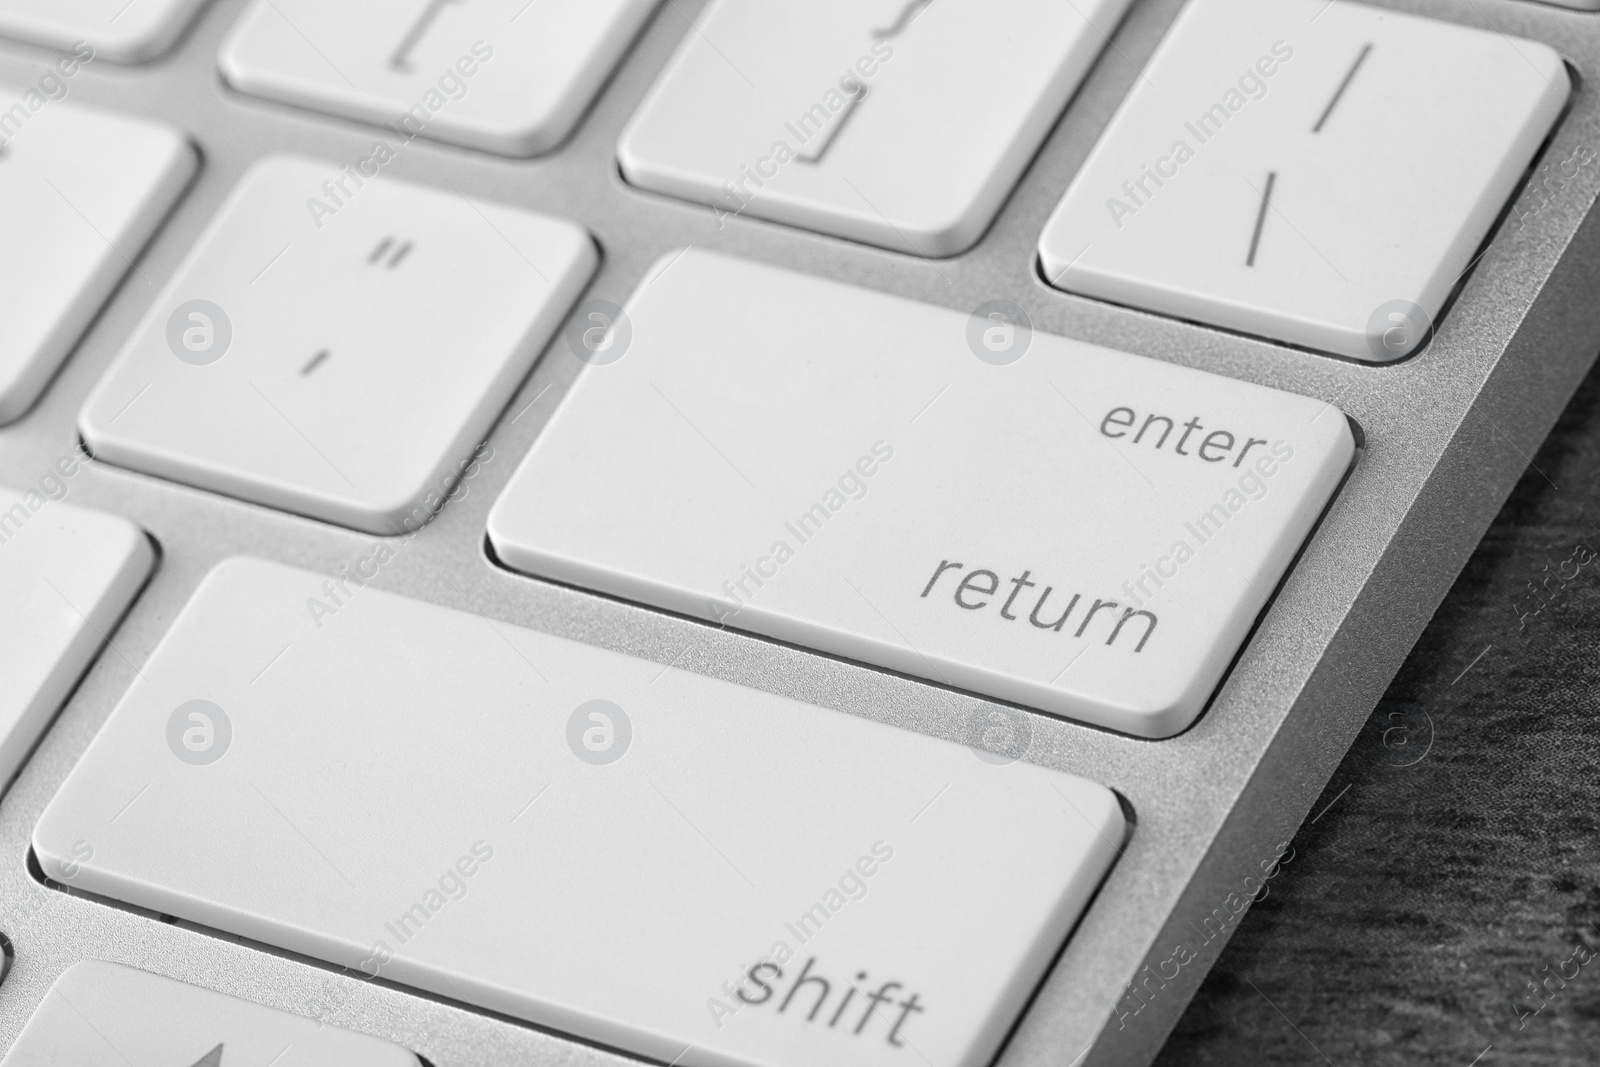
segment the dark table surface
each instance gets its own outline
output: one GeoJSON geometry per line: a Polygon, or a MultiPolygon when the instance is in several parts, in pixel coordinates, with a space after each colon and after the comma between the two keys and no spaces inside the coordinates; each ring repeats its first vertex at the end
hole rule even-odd
{"type": "Polygon", "coordinates": [[[1157,1061],[1159,1067],[1199,1064],[1416,1065],[1600,1065],[1600,691],[1600,371],[1590,375],[1537,455],[1297,835],[1287,864],[1243,920],[1157,1061]]]}

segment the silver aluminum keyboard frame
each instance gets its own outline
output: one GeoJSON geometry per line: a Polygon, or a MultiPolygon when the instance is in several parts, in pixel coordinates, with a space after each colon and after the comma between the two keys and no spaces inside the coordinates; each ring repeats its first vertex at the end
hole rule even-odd
{"type": "MultiPolygon", "coordinates": [[[[1028,308],[1037,328],[1330,401],[1349,413],[1366,438],[1356,466],[1206,712],[1184,735],[1153,743],[1034,714],[1030,760],[1106,783],[1124,797],[1137,822],[1126,849],[1000,1056],[1002,1067],[1148,1063],[1226,940],[1216,938],[1123,1027],[1112,1009],[1144,966],[1155,968],[1291,837],[1600,348],[1600,224],[1588,214],[1600,185],[1600,160],[1578,170],[1525,225],[1506,216],[1424,354],[1393,366],[1366,366],[1054,292],[1038,278],[1034,247],[1045,220],[1179,8],[1181,0],[1138,0],[988,233],[968,254],[933,263],[753,219],[718,221],[709,210],[628,188],[613,161],[618,134],[703,4],[671,0],[656,13],[570,142],[538,161],[513,161],[420,141],[405,148],[387,173],[578,220],[597,234],[605,259],[589,293],[622,303],[658,255],[689,243],[966,311],[1001,296],[1028,308]]],[[[122,514],[145,527],[162,549],[153,578],[0,804],[0,928],[15,942],[15,964],[0,990],[0,1045],[9,1045],[59,972],[82,957],[118,960],[304,1015],[334,1004],[328,1021],[390,1038],[443,1067],[638,1062],[508,1019],[381,983],[361,983],[321,964],[44,885],[28,866],[30,828],[209,567],[232,554],[253,554],[327,572],[363,553],[374,538],[96,463],[70,481],[69,501],[122,514]]],[[[490,436],[495,458],[377,580],[385,588],[960,742],[980,698],[507,572],[485,553],[486,513],[581,366],[556,343],[543,357],[490,436]]],[[[72,100],[178,124],[198,141],[204,161],[196,182],[33,412],[0,433],[0,482],[30,485],[76,443],[75,417],[88,391],[247,166],[268,151],[291,150],[338,163],[357,160],[377,136],[372,128],[239,96],[220,83],[215,56],[246,0],[217,0],[167,58],[136,68],[94,61],[72,81],[72,100]]],[[[1541,181],[1582,142],[1600,148],[1600,105],[1587,87],[1600,73],[1600,17],[1521,0],[1402,0],[1384,5],[1545,41],[1564,54],[1580,78],[1571,106],[1534,169],[1541,181]]],[[[0,85],[11,91],[33,81],[49,52],[0,43],[0,85]]],[[[1536,206],[1524,185],[1516,211],[1536,206]]]]}

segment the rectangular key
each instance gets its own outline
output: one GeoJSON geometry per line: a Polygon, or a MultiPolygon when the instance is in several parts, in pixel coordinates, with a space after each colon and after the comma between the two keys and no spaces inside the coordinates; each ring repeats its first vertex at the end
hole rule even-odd
{"type": "Polygon", "coordinates": [[[230,85],[244,93],[345,117],[392,127],[388,140],[397,145],[419,135],[508,156],[532,156],[549,150],[565,139],[659,0],[345,0],[258,0],[241,18],[222,50],[219,64],[230,85]]]}
{"type": "Polygon", "coordinates": [[[163,54],[178,39],[207,0],[0,0],[0,35],[46,47],[71,50],[82,42],[90,46],[95,57],[118,63],[142,63],[163,54]]]}
{"type": "MultiPolygon", "coordinates": [[[[166,126],[39,98],[42,106],[31,112],[23,105],[0,114],[0,231],[6,235],[6,253],[0,257],[0,291],[6,294],[6,324],[0,335],[0,425],[17,419],[32,405],[185,188],[198,163],[183,134],[166,126]]],[[[68,84],[58,76],[54,83],[64,93],[68,84]]]]}
{"type": "Polygon", "coordinates": [[[155,558],[151,543],[142,531],[122,518],[60,502],[79,463],[77,456],[66,456],[34,486],[24,490],[0,486],[0,662],[0,788],[17,772],[23,759],[103,645],[150,573],[155,558]]]}
{"type": "Polygon", "coordinates": [[[1561,56],[1544,44],[1376,7],[1322,0],[1190,0],[1065,194],[1040,239],[1041,266],[1049,281],[1065,290],[1370,362],[1413,356],[1430,337],[1442,308],[1562,110],[1572,87],[1561,56]]]}
{"type": "Polygon", "coordinates": [[[981,236],[1122,16],[1128,0],[939,0],[716,0],[706,8],[622,137],[617,154],[627,180],[645,189],[712,205],[719,215],[743,213],[910,253],[946,257],[965,250],[981,236]]]}
{"type": "Polygon", "coordinates": [[[683,1067],[904,1067],[981,1067],[989,1061],[1120,847],[1126,825],[1111,791],[1068,774],[461,612],[258,560],[232,559],[206,578],[37,825],[33,841],[43,868],[69,884],[683,1067]]]}
{"type": "Polygon", "coordinates": [[[97,458],[233,496],[377,533],[398,533],[426,522],[594,269],[598,255],[586,230],[570,222],[471,199],[455,189],[437,190],[311,160],[270,156],[246,174],[84,405],[80,430],[97,458]]]}
{"type": "Polygon", "coordinates": [[[282,1012],[117,963],[94,960],[78,962],[58,977],[2,1061],[0,1067],[288,1067],[418,1067],[417,1056],[387,1042],[327,1025],[321,1020],[282,1012]]]}
{"type": "Polygon", "coordinates": [[[1031,331],[1024,309],[996,300],[965,314],[691,250],[662,262],[627,307],[628,347],[619,321],[512,479],[488,520],[492,547],[508,566],[1141,736],[1168,737],[1194,721],[1351,460],[1354,442],[1344,416],[1325,403],[1031,331]]]}

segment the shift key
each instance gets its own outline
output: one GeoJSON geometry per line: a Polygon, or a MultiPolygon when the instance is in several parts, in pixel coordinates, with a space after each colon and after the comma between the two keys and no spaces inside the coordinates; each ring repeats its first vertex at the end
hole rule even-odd
{"type": "Polygon", "coordinates": [[[1031,330],[1025,309],[994,299],[963,313],[788,271],[692,249],[661,260],[614,325],[589,354],[573,333],[568,347],[588,362],[490,515],[489,541],[506,566],[1138,736],[1168,737],[1198,717],[1352,461],[1355,443],[1345,415],[1325,402],[1031,330]]]}
{"type": "Polygon", "coordinates": [[[42,869],[59,882],[665,1063],[694,1067],[979,1067],[989,1062],[1100,882],[1127,833],[1120,803],[1106,787],[1060,772],[748,688],[363,586],[347,572],[333,578],[258,560],[233,559],[209,574],[42,816],[33,838],[42,869]]]}

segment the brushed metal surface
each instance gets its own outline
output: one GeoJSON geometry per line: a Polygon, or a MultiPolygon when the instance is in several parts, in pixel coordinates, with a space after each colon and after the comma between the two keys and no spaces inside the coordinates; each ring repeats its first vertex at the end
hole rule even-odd
{"type": "MultiPolygon", "coordinates": [[[[1005,1067],[1148,1063],[1223,944],[1220,936],[1121,1027],[1112,1008],[1144,966],[1153,969],[1293,833],[1600,347],[1600,223],[1588,214],[1600,188],[1600,164],[1583,168],[1525,222],[1503,221],[1425,354],[1392,366],[1364,366],[1073,297],[1047,288],[1034,271],[1034,244],[1048,214],[1180,5],[1178,0],[1138,0],[990,231],[969,254],[932,263],[744,218],[719,223],[711,211],[627,188],[612,161],[617,134],[702,4],[675,0],[662,6],[570,142],[540,161],[507,161],[416,140],[387,168],[396,175],[579,220],[597,234],[605,259],[589,293],[621,303],[656,256],[688,243],[964,310],[1001,296],[1025,306],[1037,328],[1325,399],[1347,411],[1365,434],[1365,451],[1209,709],[1185,735],[1152,743],[1034,714],[1031,760],[1105,782],[1125,798],[1137,821],[1129,845],[998,1060],[1005,1067]]],[[[15,943],[15,965],[0,987],[0,1046],[9,1045],[55,976],[79,958],[113,959],[401,1042],[441,1067],[464,1065],[583,1065],[637,1061],[508,1020],[382,984],[358,982],[308,961],[44,886],[26,869],[30,827],[202,576],[219,559],[243,552],[328,571],[365,553],[372,538],[93,463],[71,480],[68,500],[124,514],[148,529],[162,549],[156,574],[0,804],[0,929],[15,943]]],[[[559,345],[547,352],[491,434],[494,459],[376,579],[382,587],[958,741],[985,700],[506,572],[485,555],[486,511],[580,366],[559,345]]],[[[75,415],[86,394],[243,170],[263,153],[289,149],[340,164],[363,156],[377,134],[358,125],[236,96],[215,74],[217,47],[246,0],[217,0],[169,57],[138,69],[93,62],[71,83],[74,100],[177,123],[193,135],[205,161],[195,184],[33,412],[0,432],[0,481],[26,486],[76,444],[75,415]]],[[[1387,6],[1542,40],[1562,51],[1581,79],[1571,108],[1536,168],[1568,158],[1580,142],[1600,148],[1600,106],[1587,86],[1600,72],[1600,23],[1592,16],[1519,0],[1402,0],[1387,6]]],[[[0,97],[35,80],[49,53],[0,44],[0,97]]],[[[1535,206],[1524,188],[1517,211],[1535,206]]]]}

